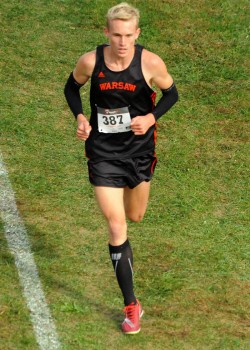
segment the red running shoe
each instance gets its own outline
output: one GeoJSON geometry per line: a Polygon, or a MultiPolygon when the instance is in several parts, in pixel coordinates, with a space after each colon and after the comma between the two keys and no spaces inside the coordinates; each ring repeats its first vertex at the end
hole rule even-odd
{"type": "Polygon", "coordinates": [[[141,305],[137,299],[137,304],[134,303],[134,302],[130,304],[124,308],[125,318],[122,324],[122,330],[124,334],[136,334],[140,332],[140,319],[142,316],[144,312],[142,309],[141,305]]]}

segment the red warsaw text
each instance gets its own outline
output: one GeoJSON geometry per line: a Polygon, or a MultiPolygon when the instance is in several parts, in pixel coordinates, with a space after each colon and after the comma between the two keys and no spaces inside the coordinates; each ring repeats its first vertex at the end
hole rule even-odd
{"type": "Polygon", "coordinates": [[[103,83],[99,84],[100,88],[100,90],[109,90],[118,89],[123,90],[132,91],[134,92],[136,88],[136,85],[128,83],[120,82],[109,82],[107,83],[103,83]]]}

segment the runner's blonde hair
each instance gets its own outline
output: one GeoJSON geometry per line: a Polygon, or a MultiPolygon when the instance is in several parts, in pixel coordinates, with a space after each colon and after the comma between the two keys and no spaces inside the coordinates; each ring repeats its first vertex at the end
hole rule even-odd
{"type": "Polygon", "coordinates": [[[109,29],[109,22],[113,20],[118,19],[126,21],[127,20],[134,19],[136,20],[137,28],[139,23],[140,14],[138,9],[132,6],[125,2],[123,2],[109,9],[107,13],[107,26],[109,29]]]}

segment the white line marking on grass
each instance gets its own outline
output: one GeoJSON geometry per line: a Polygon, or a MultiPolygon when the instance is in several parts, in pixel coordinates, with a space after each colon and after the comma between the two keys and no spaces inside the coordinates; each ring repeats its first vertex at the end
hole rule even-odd
{"type": "Polygon", "coordinates": [[[29,241],[25,227],[16,207],[15,199],[11,184],[8,177],[8,172],[4,165],[1,153],[0,151],[0,211],[4,226],[5,234],[9,248],[15,259],[15,263],[18,271],[21,284],[22,285],[27,305],[30,311],[31,319],[35,333],[37,342],[41,350],[57,350],[61,348],[54,323],[47,305],[38,274],[36,266],[31,250],[29,241]]]}

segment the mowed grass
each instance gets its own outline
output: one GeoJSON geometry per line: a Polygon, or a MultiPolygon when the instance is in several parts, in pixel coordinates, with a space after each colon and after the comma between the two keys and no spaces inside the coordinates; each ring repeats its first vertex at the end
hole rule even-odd
{"type": "MultiPolygon", "coordinates": [[[[192,1],[130,1],[141,10],[141,34],[139,42],[160,55],[166,62],[180,92],[180,102],[159,122],[157,151],[159,160],[153,181],[150,201],[144,221],[139,224],[129,223],[129,235],[134,251],[136,293],[145,308],[141,333],[133,338],[121,334],[122,300],[108,255],[106,224],[98,211],[88,179],[83,144],[75,139],[75,122],[64,100],[63,89],[66,79],[81,54],[106,41],[102,31],[105,24],[104,14],[115,1],[3,1],[1,3],[1,114],[0,123],[1,141],[0,146],[16,196],[17,205],[24,220],[47,301],[54,318],[63,350],[81,349],[94,350],[120,349],[145,350],[246,350],[250,347],[249,284],[249,213],[249,6],[246,0],[192,1]]],[[[0,348],[7,350],[38,349],[28,311],[23,296],[13,258],[9,252],[1,224],[0,229],[0,348]]],[[[81,90],[85,109],[89,114],[88,85],[81,90]]]]}

